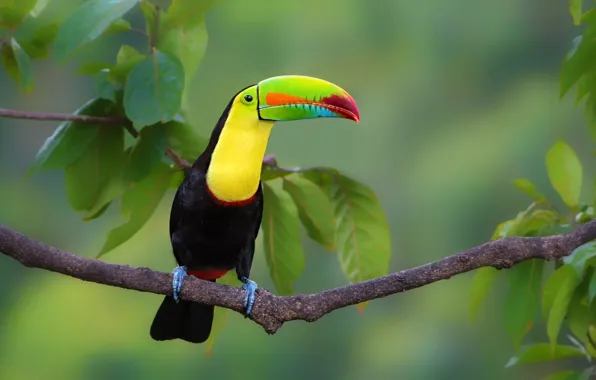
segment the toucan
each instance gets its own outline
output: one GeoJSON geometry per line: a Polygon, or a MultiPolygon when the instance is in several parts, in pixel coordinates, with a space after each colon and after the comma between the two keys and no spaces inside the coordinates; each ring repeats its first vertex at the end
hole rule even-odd
{"type": "Polygon", "coordinates": [[[178,265],[173,271],[173,295],[165,297],[155,316],[150,329],[151,338],[158,341],[178,339],[193,343],[204,343],[210,335],[214,312],[214,306],[178,299],[185,276],[191,275],[204,280],[215,281],[234,268],[245,292],[245,316],[250,315],[254,304],[257,284],[249,278],[255,249],[255,241],[261,224],[264,202],[261,181],[262,164],[270,134],[275,122],[317,118],[337,117],[359,122],[358,106],[351,95],[337,85],[318,78],[294,75],[286,75],[269,78],[241,90],[231,100],[223,112],[212,132],[208,145],[186,174],[173,199],[170,216],[170,236],[173,253],[178,265]]]}

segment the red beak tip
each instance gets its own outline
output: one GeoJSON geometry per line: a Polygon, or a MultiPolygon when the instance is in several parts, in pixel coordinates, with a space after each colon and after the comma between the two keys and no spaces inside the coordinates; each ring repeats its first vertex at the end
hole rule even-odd
{"type": "Polygon", "coordinates": [[[354,113],[353,111],[353,119],[357,124],[360,120],[360,116],[358,108],[356,108],[354,113]]]}

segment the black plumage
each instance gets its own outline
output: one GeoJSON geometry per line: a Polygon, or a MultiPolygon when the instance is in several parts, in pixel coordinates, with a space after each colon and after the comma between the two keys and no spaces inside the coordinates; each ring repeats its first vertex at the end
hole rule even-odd
{"type": "MultiPolygon", "coordinates": [[[[194,271],[225,270],[235,269],[239,278],[249,278],[254,254],[255,242],[261,223],[263,208],[263,195],[260,182],[257,191],[249,201],[238,204],[227,204],[215,198],[208,189],[206,179],[212,155],[233,103],[234,96],[224,111],[213,131],[208,145],[205,150],[194,163],[177,191],[173,201],[170,217],[170,235],[174,255],[178,264],[187,267],[189,275],[194,271]]],[[[158,310],[151,327],[150,334],[154,340],[182,339],[194,343],[201,343],[208,339],[212,326],[214,307],[182,300],[176,303],[171,296],[166,296],[158,310]]]]}

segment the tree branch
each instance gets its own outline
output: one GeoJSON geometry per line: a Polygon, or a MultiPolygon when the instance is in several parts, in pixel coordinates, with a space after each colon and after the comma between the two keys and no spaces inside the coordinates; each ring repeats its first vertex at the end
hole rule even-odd
{"type": "MultiPolygon", "coordinates": [[[[431,263],[411,269],[398,272],[372,280],[323,291],[315,294],[288,296],[276,296],[262,289],[258,292],[251,318],[270,334],[274,333],[286,322],[294,320],[313,322],[334,310],[413,289],[482,267],[489,266],[499,269],[507,268],[529,259],[555,260],[568,255],[576,248],[596,238],[596,220],[592,220],[565,234],[546,237],[513,237],[492,241],[431,263]]],[[[171,295],[171,274],[148,269],[112,264],[97,260],[80,257],[47,245],[0,225],[0,251],[28,267],[40,268],[60,273],[83,280],[122,288],[158,294],[171,295]]],[[[190,276],[184,281],[181,293],[182,299],[223,307],[243,313],[243,291],[235,287],[204,281],[190,276]]]]}
{"type": "Polygon", "coordinates": [[[8,109],[0,108],[0,117],[6,118],[31,120],[46,121],[74,121],[82,123],[110,125],[115,125],[124,123],[128,123],[128,120],[124,118],[116,117],[92,116],[56,113],[43,113],[31,112],[8,109]]]}

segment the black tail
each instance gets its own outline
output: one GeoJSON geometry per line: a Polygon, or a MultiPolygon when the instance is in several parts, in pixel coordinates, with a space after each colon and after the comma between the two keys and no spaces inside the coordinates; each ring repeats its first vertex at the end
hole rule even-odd
{"type": "Polygon", "coordinates": [[[159,341],[175,339],[181,339],[193,343],[202,343],[206,341],[210,335],[213,319],[214,311],[214,307],[210,305],[206,305],[194,302],[180,300],[177,304],[172,296],[166,296],[158,310],[151,326],[150,334],[153,339],[159,341]]]}

